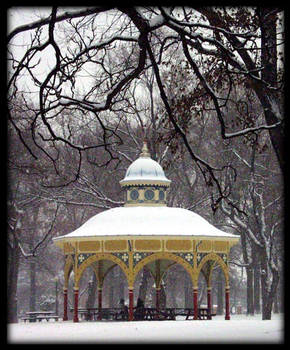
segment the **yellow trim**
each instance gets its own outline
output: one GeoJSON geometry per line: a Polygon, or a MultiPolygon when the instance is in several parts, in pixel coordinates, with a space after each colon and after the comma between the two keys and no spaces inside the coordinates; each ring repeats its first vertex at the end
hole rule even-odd
{"type": "Polygon", "coordinates": [[[152,185],[169,187],[171,182],[171,180],[149,180],[143,179],[145,180],[139,179],[137,180],[121,180],[120,183],[121,187],[125,187],[137,185],[152,185]]]}
{"type": "Polygon", "coordinates": [[[218,241],[229,241],[229,248],[239,242],[239,237],[219,237],[213,236],[181,235],[125,235],[107,236],[99,235],[101,236],[95,235],[97,236],[72,237],[68,237],[64,236],[53,240],[55,243],[62,244],[66,242],[70,243],[84,241],[108,240],[112,240],[116,239],[117,240],[122,239],[120,240],[139,239],[159,239],[163,240],[172,239],[188,239],[196,242],[205,240],[218,241]]]}
{"type": "Polygon", "coordinates": [[[173,252],[177,252],[182,251],[180,252],[187,251],[192,251],[193,243],[192,245],[192,240],[188,239],[178,239],[180,240],[174,239],[167,239],[169,240],[165,240],[165,250],[168,251],[173,252]]]}
{"type": "Polygon", "coordinates": [[[119,239],[119,240],[114,239],[116,240],[110,239],[112,240],[104,240],[104,251],[107,252],[115,251],[118,252],[123,252],[128,250],[128,245],[127,240],[123,240],[119,239]]]}
{"type": "Polygon", "coordinates": [[[99,241],[92,241],[89,240],[85,241],[80,241],[79,244],[79,251],[82,252],[100,252],[101,250],[101,242],[99,241]]]}
{"type": "Polygon", "coordinates": [[[145,207],[143,206],[158,207],[166,207],[166,204],[164,203],[156,203],[152,202],[148,203],[145,202],[141,203],[135,202],[137,203],[126,203],[125,202],[124,207],[133,207],[140,206],[145,207]]]}
{"type": "Polygon", "coordinates": [[[161,251],[162,247],[162,245],[160,239],[139,239],[135,240],[134,241],[134,251],[161,251]]]}
{"type": "MultiPolygon", "coordinates": [[[[96,272],[96,262],[107,260],[111,261],[113,265],[118,264],[125,274],[129,286],[134,286],[137,275],[141,268],[147,264],[157,260],[169,260],[174,263],[178,263],[183,266],[190,276],[194,286],[198,286],[198,279],[201,272],[206,274],[207,286],[211,285],[212,272],[214,264],[219,264],[223,271],[225,277],[226,285],[229,285],[229,271],[228,266],[218,254],[221,250],[219,246],[223,245],[223,252],[228,256],[230,247],[239,241],[239,237],[228,238],[228,237],[201,237],[182,236],[178,235],[174,236],[154,236],[150,235],[146,236],[141,236],[137,235],[133,236],[128,235],[126,236],[104,236],[63,238],[57,242],[64,247],[70,244],[75,249],[66,254],[64,270],[64,284],[67,289],[70,274],[73,269],[74,273],[74,287],[78,288],[80,279],[85,269],[91,265],[96,272]],[[99,242],[99,251],[91,251],[87,253],[94,253],[80,264],[77,256],[85,251],[78,249],[84,246],[90,247],[90,241],[92,244],[99,242]],[[194,257],[192,265],[176,253],[185,251],[192,252],[194,257]],[[133,252],[149,252],[150,254],[142,259],[134,266],[133,257],[133,252]],[[123,252],[127,252],[128,256],[127,262],[122,261],[121,258],[113,254],[113,252],[119,253],[123,252]],[[197,252],[205,254],[201,261],[197,262],[197,252]],[[218,249],[214,251],[207,252],[203,250],[201,244],[206,248],[218,249]],[[216,247],[214,242],[219,242],[216,247]],[[74,253],[74,260],[71,258],[74,253]],[[176,244],[176,249],[173,248],[176,244]],[[158,248],[155,244],[158,244],[158,248]]],[[[108,270],[102,272],[103,277],[107,274],[108,270]]],[[[97,276],[102,285],[102,277],[97,276]]]]}
{"type": "Polygon", "coordinates": [[[134,189],[136,189],[139,193],[139,197],[138,200],[145,200],[145,193],[144,189],[140,189],[139,191],[138,187],[134,189]]]}
{"type": "Polygon", "coordinates": [[[226,241],[220,241],[216,240],[212,242],[213,244],[213,251],[218,252],[227,252],[229,250],[228,246],[228,242],[226,241]]]}
{"type": "Polygon", "coordinates": [[[198,247],[198,252],[211,252],[213,247],[213,242],[215,242],[215,240],[205,240],[203,239],[199,242],[201,242],[198,247]]]}

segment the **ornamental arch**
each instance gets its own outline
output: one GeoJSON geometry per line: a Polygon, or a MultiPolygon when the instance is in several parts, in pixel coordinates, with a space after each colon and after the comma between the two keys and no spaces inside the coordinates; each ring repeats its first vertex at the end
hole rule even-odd
{"type": "Polygon", "coordinates": [[[159,285],[164,273],[175,263],[177,263],[184,267],[184,268],[188,273],[193,282],[193,274],[194,276],[193,267],[188,263],[187,263],[185,259],[175,254],[166,252],[161,253],[155,253],[151,254],[140,261],[134,268],[134,279],[135,279],[139,271],[146,265],[153,263],[159,264],[159,272],[158,269],[158,264],[155,268],[155,272],[152,273],[152,268],[148,267],[151,271],[151,272],[154,277],[157,288],[160,287],[159,285]],[[169,261],[165,266],[161,266],[161,271],[160,268],[160,261],[169,261]]]}
{"type": "Polygon", "coordinates": [[[218,264],[223,272],[227,286],[229,286],[229,276],[228,267],[227,263],[224,262],[227,261],[227,256],[226,254],[222,254],[222,256],[221,256],[216,253],[209,253],[203,257],[197,269],[197,277],[203,271],[205,277],[208,285],[209,287],[211,284],[212,270],[215,264],[218,264]]]}
{"type": "Polygon", "coordinates": [[[82,274],[87,267],[89,266],[93,266],[97,279],[100,283],[102,283],[106,275],[110,270],[112,268],[116,265],[118,265],[124,273],[128,281],[129,277],[129,270],[126,266],[122,261],[122,260],[112,254],[107,253],[105,254],[96,254],[92,255],[85,260],[76,268],[75,279],[75,286],[77,289],[82,274]],[[108,266],[102,272],[98,271],[96,266],[92,265],[96,262],[100,262],[101,261],[108,261],[112,263],[108,266]]]}

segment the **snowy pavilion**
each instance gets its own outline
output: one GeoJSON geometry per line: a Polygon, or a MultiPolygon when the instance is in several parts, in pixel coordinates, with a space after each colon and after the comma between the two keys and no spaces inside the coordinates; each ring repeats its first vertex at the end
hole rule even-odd
{"type": "Polygon", "coordinates": [[[150,157],[146,142],[144,142],[141,154],[128,168],[124,179],[120,181],[120,186],[126,190],[126,201],[124,206],[106,210],[94,216],[72,233],[54,238],[54,243],[63,250],[65,256],[64,275],[64,315],[63,320],[67,320],[67,300],[68,284],[70,273],[74,271],[74,322],[78,322],[78,294],[80,278],[87,267],[91,266],[96,274],[98,285],[98,307],[102,309],[102,290],[103,282],[107,272],[114,266],[119,265],[127,278],[129,299],[129,320],[133,320],[134,297],[134,282],[138,273],[145,265],[150,271],[155,281],[156,291],[156,307],[158,307],[161,283],[164,272],[174,263],[180,264],[188,273],[191,279],[193,287],[193,318],[198,320],[198,279],[201,272],[205,275],[207,286],[207,296],[208,308],[211,309],[211,284],[213,267],[218,264],[224,273],[225,283],[225,319],[230,320],[229,289],[229,274],[228,259],[230,248],[239,241],[239,236],[224,232],[216,228],[199,215],[191,211],[181,208],[167,207],[166,203],[167,191],[170,185],[171,181],[167,179],[161,166],[150,157]]]}

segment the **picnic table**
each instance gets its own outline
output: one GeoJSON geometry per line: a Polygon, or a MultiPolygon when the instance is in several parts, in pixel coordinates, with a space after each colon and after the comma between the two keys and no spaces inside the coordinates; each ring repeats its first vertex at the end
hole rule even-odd
{"type": "MultiPolygon", "coordinates": [[[[95,308],[78,308],[78,315],[79,313],[81,319],[83,320],[90,321],[103,320],[101,319],[111,320],[115,320],[122,319],[121,314],[122,316],[121,311],[124,309],[119,307],[116,307],[112,308],[101,308],[103,309],[95,308]]],[[[70,311],[73,312],[74,308],[71,308],[70,311]]]]}
{"type": "MultiPolygon", "coordinates": [[[[206,307],[199,307],[198,310],[198,315],[197,315],[199,320],[206,320],[204,319],[211,320],[212,318],[212,316],[216,316],[216,313],[211,313],[209,309],[206,307]]],[[[185,310],[183,314],[186,316],[186,320],[188,320],[192,317],[193,320],[194,318],[194,309],[192,308],[186,308],[183,310],[185,310]]],[[[180,314],[182,314],[181,312],[180,314]]]]}
{"type": "MultiPolygon", "coordinates": [[[[176,320],[176,316],[185,316],[186,320],[194,319],[194,308],[153,308],[145,307],[142,309],[142,313],[136,313],[136,308],[137,307],[133,308],[134,312],[134,320],[176,320]]],[[[127,320],[128,318],[123,316],[120,312],[124,309],[119,307],[112,308],[79,308],[78,311],[80,318],[87,321],[106,320],[127,320]]],[[[212,316],[217,315],[214,313],[210,313],[209,309],[205,307],[198,307],[198,320],[210,320],[212,316]]],[[[73,308],[69,309],[73,312],[73,308]]]]}
{"type": "MultiPolygon", "coordinates": [[[[194,318],[194,309],[192,308],[158,308],[160,309],[152,308],[144,308],[144,320],[176,320],[176,316],[185,316],[186,321],[194,318]]],[[[209,309],[205,307],[199,307],[198,310],[198,319],[200,320],[211,319],[211,317],[217,315],[214,313],[210,313],[209,309]]]]}
{"type": "Polygon", "coordinates": [[[148,307],[144,308],[144,315],[143,320],[175,320],[175,315],[174,308],[158,308],[160,309],[154,308],[146,308],[148,307]]]}
{"type": "Polygon", "coordinates": [[[39,310],[41,311],[36,311],[26,312],[25,316],[21,319],[25,322],[27,321],[32,322],[41,321],[44,319],[48,321],[51,319],[53,319],[56,321],[58,321],[59,317],[60,316],[56,315],[54,311],[43,311],[39,310]]]}

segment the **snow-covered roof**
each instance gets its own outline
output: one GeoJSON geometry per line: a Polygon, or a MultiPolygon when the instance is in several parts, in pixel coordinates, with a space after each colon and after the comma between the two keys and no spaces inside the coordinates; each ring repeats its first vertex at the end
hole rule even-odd
{"type": "Polygon", "coordinates": [[[143,183],[147,181],[151,182],[155,181],[159,183],[161,182],[168,187],[171,181],[171,180],[167,179],[161,166],[161,165],[152,159],[151,159],[147,144],[146,140],[143,145],[142,151],[138,159],[135,160],[128,168],[124,179],[120,181],[121,186],[122,186],[133,181],[137,181],[143,183]]]}
{"type": "Polygon", "coordinates": [[[152,159],[148,157],[140,157],[131,164],[127,170],[126,174],[124,179],[120,181],[121,184],[130,181],[140,180],[144,181],[149,180],[160,181],[170,183],[171,181],[167,179],[161,166],[157,162],[152,159]]]}
{"type": "Polygon", "coordinates": [[[198,236],[218,238],[237,238],[237,236],[232,234],[221,231],[212,225],[199,215],[186,209],[169,207],[154,207],[137,206],[133,207],[119,207],[110,209],[102,212],[94,216],[74,231],[64,236],[58,237],[54,240],[65,238],[95,237],[98,236],[126,236],[130,235],[147,236],[198,236]]]}

